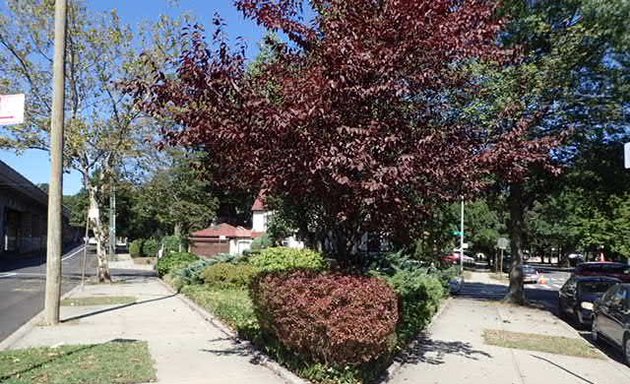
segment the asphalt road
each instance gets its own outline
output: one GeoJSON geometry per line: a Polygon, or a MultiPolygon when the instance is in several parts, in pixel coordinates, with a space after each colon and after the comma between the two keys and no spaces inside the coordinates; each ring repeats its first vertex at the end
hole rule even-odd
{"type": "MultiPolygon", "coordinates": [[[[558,291],[570,276],[570,273],[559,271],[544,272],[543,275],[546,280],[546,284],[525,284],[525,294],[528,301],[538,303],[542,305],[551,312],[555,313],[557,308],[558,291]]],[[[507,285],[498,284],[465,283],[459,296],[487,300],[500,300],[507,294],[507,285]]]]}
{"type": "MultiPolygon", "coordinates": [[[[4,339],[42,310],[44,305],[44,299],[46,264],[42,256],[4,261],[0,266],[0,341],[4,339]]],[[[67,292],[79,283],[81,278],[81,263],[83,246],[79,246],[66,253],[62,258],[62,292],[67,292]]],[[[87,276],[94,274],[96,262],[94,253],[88,253],[87,276]]]]}

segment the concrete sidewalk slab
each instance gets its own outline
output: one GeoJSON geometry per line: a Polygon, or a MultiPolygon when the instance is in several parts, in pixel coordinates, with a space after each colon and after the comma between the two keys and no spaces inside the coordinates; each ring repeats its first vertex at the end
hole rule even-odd
{"type": "Polygon", "coordinates": [[[512,349],[486,345],[483,340],[482,333],[484,329],[492,329],[576,338],[580,338],[578,333],[546,311],[471,299],[458,298],[451,300],[448,306],[433,323],[424,339],[404,358],[405,364],[389,382],[394,383],[430,383],[434,384],[469,383],[502,384],[508,383],[529,384],[547,383],[562,384],[611,384],[630,383],[630,368],[603,355],[601,359],[582,358],[539,352],[512,349]]]}
{"type": "Polygon", "coordinates": [[[130,281],[112,284],[86,285],[83,290],[75,291],[73,297],[100,296],[132,296],[138,298],[135,304],[104,306],[62,307],[61,312],[63,323],[56,327],[35,326],[10,348],[14,349],[38,346],[50,346],[64,344],[78,344],[101,343],[117,339],[126,339],[147,341],[157,370],[158,383],[169,384],[234,383],[281,383],[285,381],[263,366],[256,364],[256,359],[249,351],[202,317],[154,278],[134,279],[130,281]]]}

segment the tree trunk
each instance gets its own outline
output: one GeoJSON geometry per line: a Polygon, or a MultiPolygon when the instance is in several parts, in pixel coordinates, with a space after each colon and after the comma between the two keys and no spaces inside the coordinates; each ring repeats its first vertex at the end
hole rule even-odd
{"type": "Polygon", "coordinates": [[[97,187],[88,184],[87,188],[90,202],[89,208],[90,226],[93,230],[96,241],[98,267],[97,265],[97,276],[99,282],[110,282],[112,281],[109,269],[107,255],[107,250],[105,246],[107,239],[107,229],[102,224],[100,220],[100,213],[97,198],[97,187]]]}
{"type": "Polygon", "coordinates": [[[510,233],[510,239],[512,259],[510,270],[510,282],[509,289],[504,301],[521,305],[525,303],[523,284],[523,276],[521,267],[523,258],[523,242],[524,212],[525,208],[523,202],[523,188],[522,184],[511,184],[509,190],[508,202],[510,214],[508,229],[510,233]]]}

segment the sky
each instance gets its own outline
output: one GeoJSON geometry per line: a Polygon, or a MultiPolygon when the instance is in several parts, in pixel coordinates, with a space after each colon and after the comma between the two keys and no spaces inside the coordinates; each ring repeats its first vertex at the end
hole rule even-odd
{"type": "MultiPolygon", "coordinates": [[[[116,9],[122,21],[133,27],[144,21],[158,20],[159,16],[164,14],[174,16],[187,12],[194,14],[199,21],[209,26],[213,16],[216,12],[226,21],[226,30],[232,40],[238,37],[243,38],[247,45],[247,54],[249,58],[254,57],[258,51],[258,43],[263,35],[263,30],[250,20],[245,20],[232,4],[233,0],[86,0],[88,9],[95,12],[101,12],[116,9]]],[[[48,153],[40,150],[29,150],[17,155],[9,150],[0,150],[0,160],[5,162],[35,184],[50,183],[50,162],[48,153]]],[[[63,187],[63,195],[73,195],[81,190],[81,178],[77,171],[64,174],[63,187]]]]}

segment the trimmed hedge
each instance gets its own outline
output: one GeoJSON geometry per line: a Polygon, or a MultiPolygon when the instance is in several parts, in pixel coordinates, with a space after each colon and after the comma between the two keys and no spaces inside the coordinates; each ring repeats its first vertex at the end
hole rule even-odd
{"type": "Polygon", "coordinates": [[[225,263],[225,262],[212,265],[203,270],[202,277],[205,283],[211,286],[221,288],[246,288],[256,275],[257,271],[255,267],[247,264],[239,264],[225,263]]]}
{"type": "Polygon", "coordinates": [[[157,271],[159,276],[161,277],[171,272],[184,267],[199,260],[199,257],[191,253],[183,252],[181,253],[172,253],[163,257],[158,259],[157,266],[157,271]]]}
{"type": "Polygon", "coordinates": [[[153,239],[147,239],[142,245],[142,254],[149,257],[155,257],[160,247],[160,243],[157,240],[153,239]]]}
{"type": "Polygon", "coordinates": [[[382,279],[360,276],[348,276],[328,274],[323,275],[305,271],[289,273],[277,273],[261,275],[249,286],[255,312],[263,332],[274,337],[287,348],[313,362],[320,362],[335,367],[357,367],[373,361],[391,352],[396,343],[396,325],[399,319],[398,314],[397,296],[391,287],[382,279]]]}
{"type": "Polygon", "coordinates": [[[129,250],[131,257],[139,257],[143,256],[142,251],[142,247],[144,240],[145,239],[136,239],[130,243],[129,250]]]}
{"type": "Polygon", "coordinates": [[[259,254],[252,256],[249,263],[254,266],[261,272],[275,272],[288,271],[302,269],[320,271],[326,269],[327,265],[325,259],[320,253],[307,249],[296,249],[284,247],[274,247],[261,250],[259,254]]]}
{"type": "Polygon", "coordinates": [[[403,345],[410,341],[416,335],[428,324],[438,308],[442,300],[447,294],[447,290],[438,276],[428,274],[422,270],[400,270],[390,277],[385,277],[392,286],[400,298],[399,306],[400,310],[400,321],[397,328],[397,332],[399,337],[399,344],[403,345]]]}

